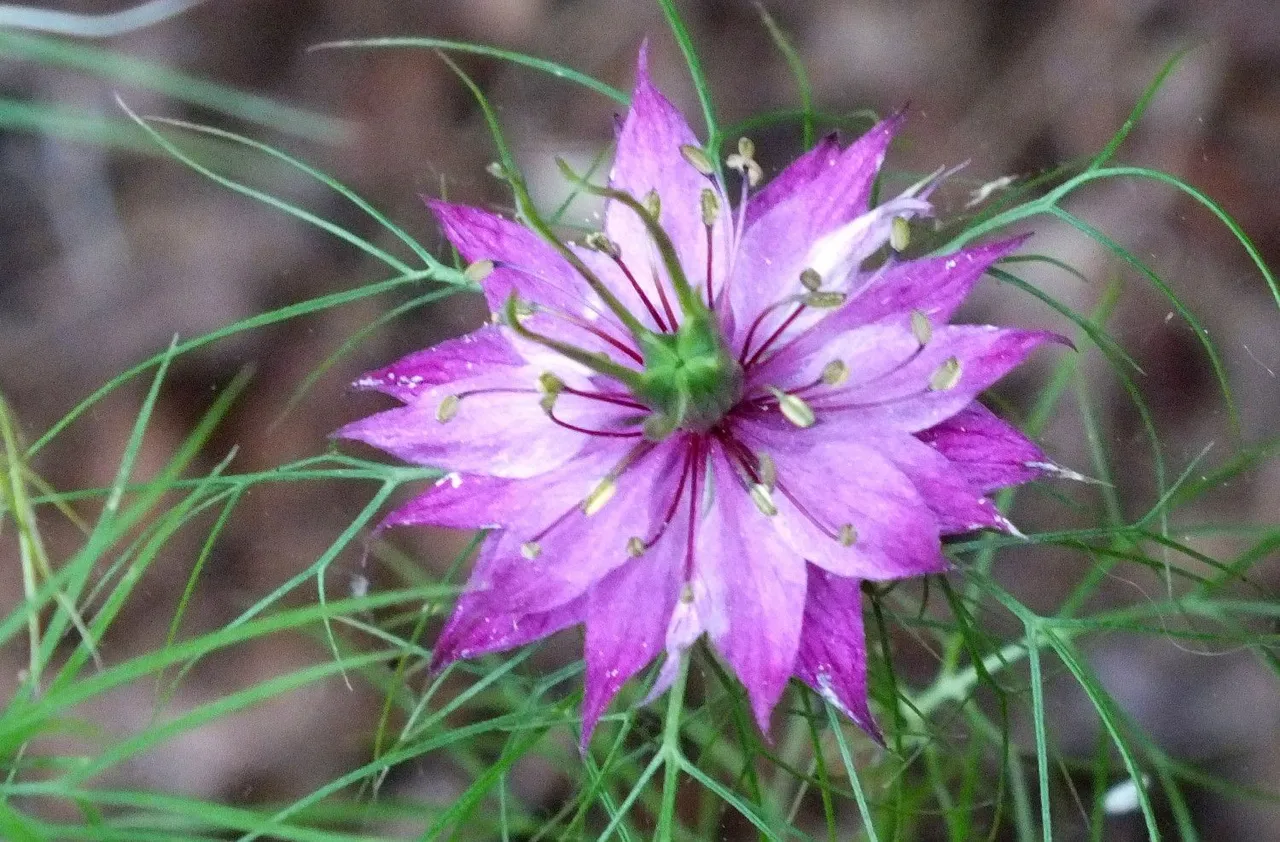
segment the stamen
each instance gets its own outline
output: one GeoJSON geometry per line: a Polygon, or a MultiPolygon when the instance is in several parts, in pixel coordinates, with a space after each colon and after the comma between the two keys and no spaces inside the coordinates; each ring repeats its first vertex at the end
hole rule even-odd
{"type": "Polygon", "coordinates": [[[503,164],[498,161],[493,161],[486,165],[485,170],[492,177],[504,181],[508,180],[507,172],[503,164]]]}
{"type": "Polygon", "coordinates": [[[448,395],[440,401],[435,414],[436,420],[440,423],[446,423],[453,419],[457,414],[460,403],[460,399],[458,395],[448,395]]]}
{"type": "Polygon", "coordinates": [[[761,357],[795,321],[806,308],[802,302],[769,336],[754,353],[748,361],[743,364],[744,369],[750,369],[761,357]]]}
{"type": "Polygon", "coordinates": [[[639,558],[646,552],[647,547],[644,541],[640,537],[634,536],[627,540],[626,548],[628,555],[632,558],[639,558]]]}
{"type": "Polygon", "coordinates": [[[856,530],[851,524],[844,524],[839,527],[838,534],[838,542],[845,547],[852,547],[859,537],[856,530]]]}
{"type": "Polygon", "coordinates": [[[705,471],[705,453],[703,449],[703,440],[696,436],[693,440],[692,455],[690,467],[692,477],[689,510],[689,521],[686,536],[686,553],[683,578],[687,582],[692,579],[694,572],[693,568],[696,542],[696,528],[698,520],[698,507],[702,490],[701,484],[703,475],[705,471]]]}
{"type": "Polygon", "coordinates": [[[927,345],[932,337],[932,325],[926,314],[919,310],[913,310],[911,313],[911,326],[913,334],[921,346],[927,345]]]}
{"type": "Polygon", "coordinates": [[[651,265],[651,276],[653,284],[657,291],[660,302],[667,317],[672,330],[674,330],[678,322],[672,306],[666,294],[664,285],[659,278],[656,266],[651,265]]]}
{"type": "Polygon", "coordinates": [[[617,490],[617,483],[613,477],[604,477],[583,501],[582,508],[585,515],[590,517],[598,513],[614,496],[617,490]]]}
{"type": "Polygon", "coordinates": [[[771,490],[763,484],[752,484],[749,488],[749,493],[752,501],[760,512],[768,517],[773,517],[778,514],[778,510],[772,499],[771,490]]]}
{"type": "Polygon", "coordinates": [[[944,391],[952,389],[958,384],[961,374],[961,363],[957,357],[950,357],[941,364],[931,377],[929,383],[929,389],[933,391],[944,391]]]}
{"type": "Polygon", "coordinates": [[[710,176],[714,174],[716,168],[705,150],[697,146],[689,144],[680,145],[680,151],[685,160],[700,173],[705,176],[710,176]]]}
{"type": "Polygon", "coordinates": [[[669,329],[630,269],[623,260],[620,246],[601,232],[593,232],[585,238],[584,242],[588,247],[600,252],[611,258],[628,280],[655,322],[661,331],[665,332],[669,329]]]}
{"type": "Polygon", "coordinates": [[[753,141],[746,137],[741,137],[738,142],[738,153],[729,156],[726,160],[727,166],[738,171],[743,174],[748,185],[753,187],[759,184],[763,177],[763,171],[754,159],[755,148],[753,141]]]}
{"type": "Polygon", "coordinates": [[[821,275],[812,268],[805,268],[800,274],[799,278],[802,285],[808,290],[812,292],[816,292],[820,290],[823,282],[821,275]]]}
{"type": "Polygon", "coordinates": [[[805,305],[821,309],[833,309],[841,306],[847,301],[847,294],[833,291],[819,291],[810,292],[800,297],[800,301],[805,305]]]}
{"type": "Polygon", "coordinates": [[[479,284],[483,281],[491,274],[495,267],[494,261],[485,259],[476,261],[470,264],[464,269],[463,274],[466,279],[472,283],[479,284]]]}
{"type": "Polygon", "coordinates": [[[694,589],[690,583],[686,582],[682,586],[679,596],[680,602],[685,605],[691,605],[695,599],[694,589]]]}
{"type": "Polygon", "coordinates": [[[779,408],[784,417],[794,425],[800,428],[812,427],[816,420],[813,408],[801,398],[772,386],[767,386],[768,389],[778,401],[779,408]]]}
{"type": "Polygon", "coordinates": [[[850,373],[849,366],[842,360],[836,359],[826,364],[823,369],[821,375],[821,382],[829,386],[838,386],[843,384],[849,379],[850,373]]]}
{"type": "Polygon", "coordinates": [[[907,249],[910,243],[910,225],[906,217],[902,216],[895,216],[891,222],[891,228],[889,242],[891,249],[896,252],[901,252],[907,249]]]}
{"type": "Polygon", "coordinates": [[[759,452],[757,455],[758,466],[757,473],[759,483],[771,491],[775,488],[777,480],[777,474],[776,465],[773,459],[765,452],[759,452]]]}
{"type": "Polygon", "coordinates": [[[644,197],[642,204],[643,209],[654,223],[658,222],[661,211],[661,201],[656,189],[651,189],[648,194],[644,197]]]}
{"type": "Polygon", "coordinates": [[[713,280],[714,226],[720,208],[720,202],[715,193],[709,189],[705,189],[700,193],[702,219],[705,231],[706,245],[706,267],[705,288],[707,307],[714,310],[714,303],[712,290],[713,280]]]}
{"type": "Polygon", "coordinates": [[[690,476],[693,463],[694,451],[692,447],[686,450],[684,463],[681,469],[680,476],[675,492],[659,526],[654,535],[642,544],[646,549],[655,545],[658,540],[664,535],[667,528],[674,518],[683,496],[684,490],[690,476]]]}
{"type": "Polygon", "coordinates": [[[638,438],[642,436],[642,432],[634,431],[627,431],[605,430],[586,428],[560,419],[554,413],[554,400],[550,409],[546,404],[546,396],[539,403],[552,421],[559,426],[577,432],[596,437],[617,438],[638,438]]]}
{"type": "Polygon", "coordinates": [[[535,541],[529,541],[521,545],[521,553],[523,557],[529,560],[535,560],[541,555],[542,551],[541,545],[535,541]]]}

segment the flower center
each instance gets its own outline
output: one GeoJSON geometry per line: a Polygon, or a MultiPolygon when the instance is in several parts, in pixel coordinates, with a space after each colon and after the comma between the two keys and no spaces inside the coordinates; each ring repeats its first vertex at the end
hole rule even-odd
{"type": "Polygon", "coordinates": [[[647,333],[638,337],[644,361],[639,385],[634,390],[635,397],[655,411],[646,424],[646,435],[658,440],[678,429],[703,433],[715,426],[742,397],[744,379],[742,367],[728,350],[714,315],[707,308],[700,306],[686,307],[685,317],[674,333],[647,333]]]}

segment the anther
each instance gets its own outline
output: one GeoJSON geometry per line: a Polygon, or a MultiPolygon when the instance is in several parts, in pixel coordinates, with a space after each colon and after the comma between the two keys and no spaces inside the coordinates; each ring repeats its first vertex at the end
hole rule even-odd
{"type": "Polygon", "coordinates": [[[803,286],[811,292],[816,292],[820,290],[823,282],[821,275],[815,270],[811,268],[805,268],[800,274],[800,281],[803,286]]]}
{"type": "Polygon", "coordinates": [[[749,186],[754,187],[763,179],[763,171],[754,159],[755,146],[749,138],[743,137],[738,140],[738,153],[728,156],[726,163],[729,167],[743,173],[746,177],[749,186]]]}
{"type": "Polygon", "coordinates": [[[845,523],[839,527],[837,539],[839,544],[844,547],[849,547],[856,543],[858,536],[856,529],[850,524],[845,523]]]}
{"type": "Polygon", "coordinates": [[[644,540],[639,537],[634,536],[629,538],[626,544],[626,550],[629,557],[634,558],[639,558],[644,554],[647,548],[644,540]]]}
{"type": "Polygon", "coordinates": [[[704,150],[696,145],[686,144],[680,146],[680,153],[688,163],[705,176],[710,176],[715,172],[715,168],[710,158],[704,150]]]}
{"type": "Polygon", "coordinates": [[[695,600],[695,596],[693,588],[691,584],[687,582],[683,584],[679,597],[680,602],[685,605],[691,605],[695,600]]]}
{"type": "Polygon", "coordinates": [[[541,545],[533,541],[522,544],[521,549],[521,555],[528,560],[535,560],[541,555],[542,551],[541,545]]]}
{"type": "Polygon", "coordinates": [[[929,382],[929,389],[935,391],[946,391],[956,386],[961,376],[961,364],[957,357],[950,357],[944,361],[932,375],[929,382]]]}
{"type": "Polygon", "coordinates": [[[720,203],[715,193],[709,189],[702,189],[700,196],[700,200],[702,220],[704,225],[709,228],[714,225],[720,209],[720,203]]]}
{"type": "Polygon", "coordinates": [[[440,401],[435,414],[436,420],[440,423],[446,423],[452,420],[457,414],[460,403],[460,398],[456,395],[448,395],[440,401]]]}
{"type": "Polygon", "coordinates": [[[661,201],[659,195],[656,190],[650,190],[644,198],[642,205],[644,210],[654,222],[658,221],[661,211],[661,201]]]}
{"type": "Polygon", "coordinates": [[[508,176],[505,167],[501,162],[493,161],[485,167],[487,173],[494,178],[502,180],[506,180],[508,176]]]}
{"type": "Polygon", "coordinates": [[[807,402],[795,395],[783,391],[770,385],[769,390],[778,401],[780,410],[784,417],[795,426],[802,428],[811,427],[817,420],[813,409],[807,402]]]}
{"type": "Polygon", "coordinates": [[[538,379],[538,388],[543,393],[538,405],[549,415],[552,413],[556,402],[565,385],[559,377],[548,371],[541,374],[538,379]]]}
{"type": "Polygon", "coordinates": [[[762,484],[751,484],[749,491],[750,495],[753,502],[759,511],[767,517],[772,517],[778,515],[778,510],[772,499],[772,495],[768,487],[762,484]]]}
{"type": "Polygon", "coordinates": [[[837,359],[831,361],[825,365],[821,373],[821,379],[824,384],[830,386],[839,386],[846,382],[849,378],[850,374],[850,370],[847,364],[841,360],[837,359]]]}
{"type": "Polygon", "coordinates": [[[911,328],[914,335],[921,346],[927,345],[932,337],[932,325],[925,313],[919,310],[913,310],[911,313],[911,328]]]}
{"type": "Polygon", "coordinates": [[[615,260],[621,259],[621,251],[619,246],[602,232],[593,232],[584,237],[584,244],[589,248],[602,253],[615,260]]]}
{"type": "Polygon", "coordinates": [[[610,477],[606,477],[598,483],[594,489],[587,495],[582,504],[583,513],[589,517],[598,513],[615,495],[617,488],[615,480],[610,477]]]}
{"type": "Polygon", "coordinates": [[[493,261],[485,259],[473,262],[466,267],[463,272],[464,277],[469,281],[476,284],[483,282],[493,271],[495,267],[493,261]]]}
{"type": "Polygon", "coordinates": [[[847,301],[847,295],[839,292],[818,290],[802,295],[800,300],[804,305],[820,309],[833,309],[841,306],[847,301]]]}
{"type": "Polygon", "coordinates": [[[757,473],[761,484],[771,491],[776,487],[777,475],[776,465],[771,457],[767,453],[761,452],[757,454],[757,473]]]}
{"type": "Polygon", "coordinates": [[[898,252],[904,251],[910,245],[910,226],[908,220],[902,216],[896,216],[892,219],[889,243],[892,250],[898,252]]]}

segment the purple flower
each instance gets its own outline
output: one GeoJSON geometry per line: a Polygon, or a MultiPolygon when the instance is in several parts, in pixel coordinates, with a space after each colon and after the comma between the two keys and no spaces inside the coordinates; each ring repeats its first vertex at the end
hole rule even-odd
{"type": "Polygon", "coordinates": [[[980,529],[1012,530],[987,496],[993,489],[1030,480],[1049,466],[1037,447],[974,400],[1052,334],[947,322],[986,268],[1021,244],[1014,239],[913,261],[898,257],[913,218],[929,215],[933,178],[872,209],[872,185],[901,118],[884,121],[845,149],[829,136],[756,192],[760,174],[747,141],[725,162],[738,195],[736,204],[679,112],[649,81],[642,53],[632,106],[620,130],[602,232],[568,245],[478,208],[430,202],[448,238],[480,277],[495,323],[365,375],[355,385],[388,393],[405,404],[354,423],[337,434],[449,472],[433,488],[390,515],[384,523],[488,530],[471,578],[434,650],[434,666],[519,646],[575,624],[586,625],[582,744],[622,684],[665,653],[654,695],[669,687],[687,650],[703,634],[742,682],[763,730],[790,677],[797,677],[878,738],[868,703],[860,584],[947,571],[940,536],[980,529]]]}

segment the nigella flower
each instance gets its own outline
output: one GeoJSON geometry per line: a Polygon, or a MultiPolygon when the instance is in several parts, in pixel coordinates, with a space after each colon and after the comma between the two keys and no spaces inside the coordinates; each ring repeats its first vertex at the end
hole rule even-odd
{"type": "Polygon", "coordinates": [[[1049,467],[1038,448],[974,400],[1051,334],[947,322],[988,266],[1018,247],[1015,239],[914,261],[897,257],[911,219],[931,214],[931,180],[871,209],[872,184],[901,118],[887,119],[845,149],[829,137],[763,186],[748,141],[726,160],[737,203],[681,115],[649,81],[642,54],[631,108],[619,131],[602,230],[578,244],[558,243],[540,220],[530,228],[477,208],[430,202],[448,238],[481,280],[495,323],[365,375],[356,385],[385,392],[405,404],[344,427],[338,434],[449,472],[433,488],[390,515],[384,523],[488,530],[469,582],[434,649],[434,666],[518,646],[577,624],[586,625],[583,745],[619,687],[657,658],[665,658],[653,694],[669,687],[687,650],[702,636],[742,681],[762,730],[791,676],[807,684],[875,737],[868,701],[860,583],[943,572],[949,567],[940,536],[980,529],[1012,530],[987,496],[993,489],[1029,480],[1049,467]]]}

